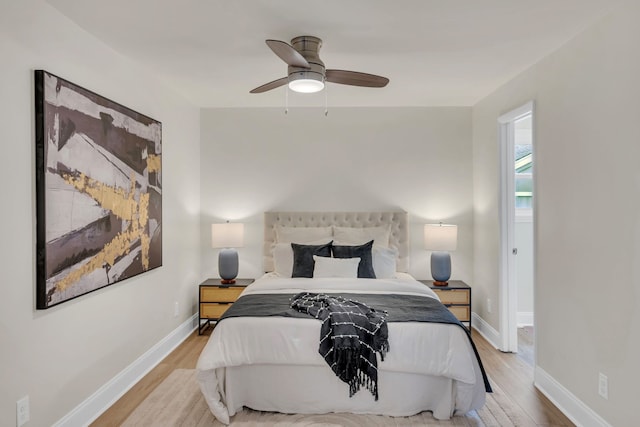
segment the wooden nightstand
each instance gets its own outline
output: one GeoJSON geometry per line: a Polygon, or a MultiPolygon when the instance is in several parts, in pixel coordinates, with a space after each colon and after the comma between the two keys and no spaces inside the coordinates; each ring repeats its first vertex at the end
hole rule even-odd
{"type": "Polygon", "coordinates": [[[420,280],[418,281],[430,287],[438,296],[443,304],[464,324],[471,330],[471,287],[462,281],[456,280],[450,280],[447,286],[435,286],[431,280],[420,280]]]}
{"type": "Polygon", "coordinates": [[[254,279],[236,279],[236,283],[231,285],[225,285],[221,284],[220,279],[207,279],[199,285],[199,336],[211,323],[211,321],[217,321],[228,308],[234,303],[246,286],[252,283],[254,279]]]}

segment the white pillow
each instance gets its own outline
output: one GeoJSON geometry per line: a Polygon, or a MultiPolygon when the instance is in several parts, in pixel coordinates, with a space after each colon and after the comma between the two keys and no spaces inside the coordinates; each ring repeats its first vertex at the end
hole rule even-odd
{"type": "Polygon", "coordinates": [[[279,243],[274,245],[272,251],[274,267],[274,272],[282,277],[286,277],[290,278],[292,276],[293,266],[293,251],[290,243],[279,243]]]}
{"type": "Polygon", "coordinates": [[[326,239],[327,243],[332,237],[332,227],[291,227],[275,225],[276,243],[287,243],[310,244],[321,239],[326,239]]]}
{"type": "Polygon", "coordinates": [[[333,226],[333,232],[334,240],[340,242],[345,245],[362,245],[374,239],[374,246],[389,247],[390,231],[390,225],[388,226],[366,227],[343,227],[333,226]]]}
{"type": "MultiPolygon", "coordinates": [[[[274,267],[274,272],[281,277],[291,278],[293,269],[293,251],[291,243],[277,243],[272,246],[272,252],[274,267]]],[[[321,245],[329,243],[332,239],[323,239],[315,241],[309,242],[303,244],[321,245]]],[[[292,243],[298,243],[297,241],[292,243]]]]}
{"type": "Polygon", "coordinates": [[[381,279],[396,278],[397,266],[397,258],[399,253],[396,248],[383,248],[374,246],[372,249],[372,263],[376,278],[381,279]]]}
{"type": "Polygon", "coordinates": [[[324,277],[353,278],[357,278],[358,269],[360,258],[331,258],[318,256],[314,255],[313,258],[315,263],[313,277],[316,278],[324,277]]]}

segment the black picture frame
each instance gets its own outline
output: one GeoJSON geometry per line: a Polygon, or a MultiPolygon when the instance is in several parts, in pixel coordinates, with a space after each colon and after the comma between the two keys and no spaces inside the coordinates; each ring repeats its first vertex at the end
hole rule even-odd
{"type": "Polygon", "coordinates": [[[162,123],[43,70],[35,70],[36,226],[36,309],[45,309],[162,266],[162,123]]]}

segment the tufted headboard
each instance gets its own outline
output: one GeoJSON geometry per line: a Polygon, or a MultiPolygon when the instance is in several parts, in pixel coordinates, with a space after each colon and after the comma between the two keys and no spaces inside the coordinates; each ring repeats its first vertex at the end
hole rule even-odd
{"type": "Polygon", "coordinates": [[[409,266],[409,241],[408,216],[406,212],[264,212],[264,235],[263,258],[264,270],[268,272],[273,271],[274,267],[272,253],[272,245],[276,242],[275,225],[279,225],[291,227],[324,227],[333,225],[344,227],[370,227],[391,225],[390,244],[398,249],[399,253],[397,264],[397,270],[401,272],[408,272],[409,266]]]}

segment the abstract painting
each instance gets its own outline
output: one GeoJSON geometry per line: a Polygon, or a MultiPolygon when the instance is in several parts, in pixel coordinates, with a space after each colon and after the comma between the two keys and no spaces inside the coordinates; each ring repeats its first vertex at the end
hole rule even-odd
{"type": "Polygon", "coordinates": [[[43,70],[35,70],[36,213],[37,291],[36,308],[45,309],[155,268],[162,266],[162,224],[161,123],[43,70]]]}

